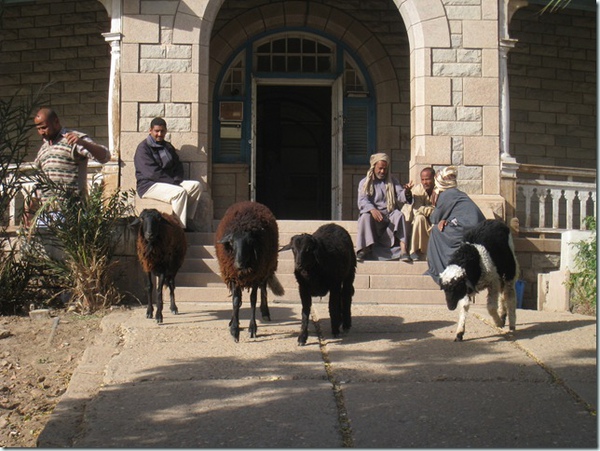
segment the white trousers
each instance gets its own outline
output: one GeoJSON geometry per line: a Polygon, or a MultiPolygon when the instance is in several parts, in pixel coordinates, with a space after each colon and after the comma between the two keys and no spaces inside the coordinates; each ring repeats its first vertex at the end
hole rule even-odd
{"type": "Polygon", "coordinates": [[[173,211],[181,221],[184,227],[186,227],[187,218],[194,218],[202,190],[202,186],[199,181],[187,180],[183,180],[180,185],[176,185],[164,183],[156,183],[149,188],[142,198],[147,199],[154,199],[172,204],[173,211]]]}

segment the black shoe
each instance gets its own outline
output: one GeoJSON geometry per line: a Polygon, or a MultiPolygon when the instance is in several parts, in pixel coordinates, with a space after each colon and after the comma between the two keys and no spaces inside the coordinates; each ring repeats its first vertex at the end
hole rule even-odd
{"type": "Polygon", "coordinates": [[[400,256],[400,260],[404,262],[410,262],[412,261],[410,256],[406,253],[402,253],[400,256]]]}
{"type": "Polygon", "coordinates": [[[364,249],[357,252],[356,257],[358,262],[363,262],[367,256],[368,255],[368,251],[367,253],[364,249]]]}
{"type": "Polygon", "coordinates": [[[420,257],[418,253],[413,253],[410,255],[410,259],[414,261],[419,261],[420,259],[420,257]]]}

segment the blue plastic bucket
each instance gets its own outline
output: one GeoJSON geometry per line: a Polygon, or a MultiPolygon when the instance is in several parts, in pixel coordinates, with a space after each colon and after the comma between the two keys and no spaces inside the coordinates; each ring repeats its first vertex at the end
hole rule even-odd
{"type": "Polygon", "coordinates": [[[517,280],[515,286],[517,301],[517,308],[522,308],[523,302],[524,293],[525,285],[525,281],[523,280],[517,280]]]}

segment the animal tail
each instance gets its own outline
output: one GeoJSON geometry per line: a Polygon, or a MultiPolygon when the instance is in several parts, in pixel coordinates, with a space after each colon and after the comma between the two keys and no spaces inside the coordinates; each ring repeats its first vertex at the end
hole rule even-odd
{"type": "Polygon", "coordinates": [[[267,281],[267,283],[272,292],[277,296],[282,296],[286,293],[283,287],[280,283],[275,274],[273,274],[267,281]]]}

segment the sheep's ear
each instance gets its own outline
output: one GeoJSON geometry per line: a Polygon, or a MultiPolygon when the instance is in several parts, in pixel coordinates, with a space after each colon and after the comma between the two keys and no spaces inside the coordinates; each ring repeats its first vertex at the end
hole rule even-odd
{"type": "Polygon", "coordinates": [[[133,227],[136,226],[141,223],[141,221],[139,217],[135,218],[129,225],[129,227],[133,227]]]}
{"type": "Polygon", "coordinates": [[[292,248],[292,244],[290,240],[290,243],[289,243],[281,248],[280,248],[278,252],[282,252],[284,251],[291,250],[292,248]]]}
{"type": "Polygon", "coordinates": [[[224,236],[217,242],[220,244],[224,244],[230,242],[232,239],[232,234],[228,234],[224,236]]]}
{"type": "Polygon", "coordinates": [[[465,281],[467,288],[468,292],[470,293],[475,291],[475,288],[471,281],[467,278],[466,277],[465,281]]]}

